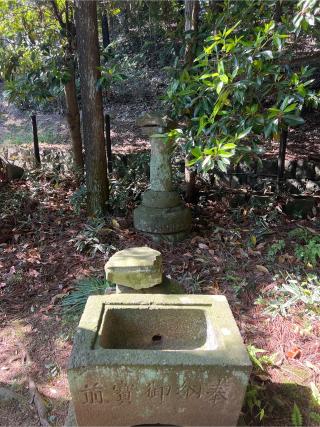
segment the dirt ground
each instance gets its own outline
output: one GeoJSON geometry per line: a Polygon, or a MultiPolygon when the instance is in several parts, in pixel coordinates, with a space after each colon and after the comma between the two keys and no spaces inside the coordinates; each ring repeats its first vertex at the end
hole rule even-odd
{"type": "MultiPolygon", "coordinates": [[[[65,316],[60,304],[64,297],[73,290],[77,281],[85,276],[103,277],[104,264],[115,251],[134,246],[147,245],[161,251],[164,260],[165,274],[180,282],[187,293],[223,294],[227,297],[245,342],[265,351],[267,355],[274,355],[274,360],[264,371],[253,375],[250,384],[258,389],[265,415],[260,421],[258,404],[244,406],[241,423],[248,425],[292,425],[291,416],[294,403],[300,408],[304,425],[317,425],[310,417],[310,412],[318,412],[312,405],[310,383],[320,387],[320,322],[317,316],[306,317],[304,308],[297,306],[285,316],[265,314],[265,306],[257,304],[260,296],[265,296],[282,284],[287,274],[305,273],[310,270],[296,257],[288,232],[297,227],[307,227],[317,234],[320,230],[319,205],[314,217],[303,220],[292,220],[281,211],[281,201],[275,201],[271,207],[253,209],[247,206],[232,207],[231,194],[220,194],[208,189],[198,203],[190,206],[193,213],[193,230],[186,240],[175,245],[154,242],[133,229],[131,209],[126,215],[111,214],[107,216],[108,230],[102,242],[110,246],[108,254],[78,252],[73,241],[87,222],[84,211],[77,213],[69,201],[77,186],[69,175],[57,181],[48,180],[45,172],[37,179],[31,178],[12,183],[0,183],[0,327],[0,426],[28,426],[39,425],[39,417],[30,395],[28,378],[32,377],[44,400],[50,425],[64,425],[70,398],[66,373],[68,359],[72,346],[72,340],[79,316],[65,316]],[[287,244],[286,257],[268,258],[268,247],[282,238],[287,244]],[[14,392],[10,401],[6,400],[7,392],[14,392]],[[27,364],[26,353],[33,360],[27,364]]],[[[134,153],[148,149],[148,141],[141,137],[135,126],[135,119],[141,112],[153,109],[153,102],[112,104],[112,140],[115,153],[134,153]]],[[[27,142],[22,135],[30,134],[28,115],[4,106],[0,119],[0,143],[16,143],[27,142]]],[[[318,118],[311,116],[305,127],[294,132],[295,144],[288,144],[289,156],[308,155],[299,148],[307,137],[310,144],[309,154],[319,155],[318,118]]],[[[65,144],[68,139],[65,122],[62,116],[40,114],[38,131],[51,136],[43,144],[65,144]]],[[[319,274],[319,265],[309,271],[319,274]]],[[[269,152],[276,149],[271,144],[269,152]]]]}

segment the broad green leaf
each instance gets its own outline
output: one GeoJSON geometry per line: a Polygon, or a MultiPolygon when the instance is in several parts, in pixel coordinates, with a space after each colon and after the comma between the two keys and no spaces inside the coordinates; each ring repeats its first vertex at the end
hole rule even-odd
{"type": "Polygon", "coordinates": [[[216,89],[217,94],[221,94],[220,93],[224,85],[223,81],[220,81],[217,86],[216,89]]]}
{"type": "Polygon", "coordinates": [[[218,159],[217,162],[217,164],[220,170],[225,173],[227,172],[227,169],[225,163],[220,159],[218,159]]]}
{"type": "Polygon", "coordinates": [[[252,126],[250,127],[249,127],[238,134],[237,134],[236,138],[237,136],[237,139],[242,139],[248,135],[251,131],[252,130],[252,126]]]}
{"type": "Polygon", "coordinates": [[[284,117],[285,122],[290,126],[296,126],[301,125],[304,123],[304,119],[302,117],[294,115],[289,114],[285,114],[284,117]]]}
{"type": "Polygon", "coordinates": [[[194,147],[191,150],[192,155],[196,158],[198,159],[198,158],[202,156],[202,152],[200,147],[198,146],[194,147]]]}
{"type": "Polygon", "coordinates": [[[236,148],[236,144],[232,143],[228,143],[226,144],[225,144],[221,147],[226,150],[231,150],[236,148]]]}
{"type": "Polygon", "coordinates": [[[229,80],[227,75],[225,74],[221,74],[223,75],[219,75],[220,80],[224,83],[227,84],[229,80]]]}
{"type": "Polygon", "coordinates": [[[297,106],[297,103],[294,103],[285,108],[284,112],[286,113],[290,112],[294,110],[296,110],[297,106]]]}

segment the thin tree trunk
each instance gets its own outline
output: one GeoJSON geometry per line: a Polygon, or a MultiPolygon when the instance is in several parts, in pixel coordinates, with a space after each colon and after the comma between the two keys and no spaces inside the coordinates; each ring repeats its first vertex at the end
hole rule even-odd
{"type": "Polygon", "coordinates": [[[32,114],[31,116],[33,132],[34,153],[34,154],[36,166],[40,166],[41,162],[40,156],[39,145],[38,136],[37,123],[36,114],[32,114]]]}
{"type": "Polygon", "coordinates": [[[108,17],[106,13],[107,12],[103,12],[101,19],[101,23],[103,40],[103,47],[104,49],[108,47],[110,43],[110,37],[108,21],[108,17]]]}
{"type": "Polygon", "coordinates": [[[274,19],[277,23],[281,23],[283,12],[282,4],[282,0],[279,0],[276,2],[274,15],[274,19]]]}
{"type": "Polygon", "coordinates": [[[51,5],[54,15],[56,18],[67,39],[66,52],[66,64],[70,75],[70,79],[64,86],[64,90],[67,110],[67,114],[66,116],[70,132],[73,158],[74,166],[76,171],[79,176],[83,176],[84,162],[82,150],[82,140],[80,124],[80,118],[76,86],[75,63],[75,29],[73,19],[73,9],[69,0],[65,0],[65,20],[63,20],[63,14],[58,5],[57,0],[50,0],[51,5]]]}
{"type": "Polygon", "coordinates": [[[200,5],[199,0],[185,0],[185,30],[186,36],[185,59],[185,63],[188,67],[192,65],[196,49],[196,36],[198,29],[198,24],[200,5]]]}
{"type": "Polygon", "coordinates": [[[285,168],[286,147],[287,147],[288,128],[286,127],[281,130],[280,135],[279,153],[278,156],[278,169],[277,174],[278,186],[279,188],[282,181],[283,181],[285,168]]]}
{"type": "MultiPolygon", "coordinates": [[[[104,115],[105,121],[105,132],[106,144],[107,160],[107,164],[108,172],[112,174],[112,149],[111,145],[110,126],[110,116],[107,114],[104,115]]],[[[107,60],[105,50],[110,43],[110,39],[108,21],[108,17],[106,12],[102,12],[101,21],[102,34],[104,53],[105,61],[107,60]]],[[[107,102],[107,90],[104,94],[104,97],[103,101],[105,102],[105,106],[107,102]]]]}
{"type": "Polygon", "coordinates": [[[112,173],[113,168],[112,161],[112,147],[111,143],[110,126],[110,116],[107,114],[105,114],[105,124],[106,138],[106,142],[107,160],[108,172],[111,173],[112,173]]]}
{"type": "Polygon", "coordinates": [[[84,162],[82,148],[82,141],[80,125],[80,116],[77,97],[76,87],[75,80],[75,76],[74,65],[72,64],[69,69],[71,74],[70,79],[65,85],[64,88],[67,110],[67,120],[70,132],[71,138],[73,158],[75,168],[77,173],[81,176],[83,175],[84,166],[84,162]]]}
{"type": "MultiPolygon", "coordinates": [[[[198,28],[199,13],[200,7],[199,0],[185,0],[185,29],[186,37],[185,56],[184,61],[186,67],[191,67],[193,62],[194,57],[196,50],[196,40],[198,28]]],[[[187,166],[188,156],[185,160],[185,200],[188,202],[194,202],[197,196],[196,179],[197,174],[196,170],[192,170],[187,166]]]]}
{"type": "Polygon", "coordinates": [[[79,58],[80,79],[81,87],[82,109],[82,121],[85,152],[86,181],[87,193],[87,209],[89,215],[102,215],[106,210],[106,205],[109,193],[107,171],[107,165],[104,141],[104,129],[103,114],[102,95],[101,90],[97,90],[97,81],[100,76],[98,68],[100,63],[99,54],[98,38],[97,15],[97,6],[96,1],[75,0],[75,18],[77,38],[77,47],[79,58]]]}

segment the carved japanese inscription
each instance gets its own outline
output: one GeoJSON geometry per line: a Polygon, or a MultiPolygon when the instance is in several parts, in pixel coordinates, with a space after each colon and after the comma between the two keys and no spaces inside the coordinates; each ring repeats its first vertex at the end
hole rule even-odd
{"type": "Polygon", "coordinates": [[[204,383],[193,381],[185,381],[180,385],[175,386],[161,383],[155,381],[151,382],[141,389],[138,385],[128,384],[124,382],[117,383],[112,385],[111,392],[97,383],[90,386],[87,383],[81,391],[81,403],[84,405],[91,405],[110,404],[119,406],[128,405],[138,399],[141,395],[151,401],[156,401],[161,404],[168,399],[188,400],[201,399],[213,406],[224,402],[228,397],[231,386],[230,378],[218,378],[210,383],[204,383]]]}
{"type": "Polygon", "coordinates": [[[98,383],[96,383],[92,386],[86,385],[85,384],[84,389],[81,390],[82,400],[81,398],[81,403],[85,405],[88,404],[102,404],[103,402],[103,397],[101,385],[100,387],[98,383]]]}
{"type": "Polygon", "coordinates": [[[161,403],[163,403],[166,397],[170,395],[171,390],[171,386],[169,385],[156,384],[154,381],[147,386],[146,393],[147,397],[151,399],[155,399],[159,401],[161,403]]]}

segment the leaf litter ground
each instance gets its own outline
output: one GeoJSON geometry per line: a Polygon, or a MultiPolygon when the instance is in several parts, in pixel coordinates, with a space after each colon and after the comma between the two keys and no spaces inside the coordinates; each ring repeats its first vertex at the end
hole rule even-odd
{"type": "MultiPolygon", "coordinates": [[[[126,215],[121,215],[114,211],[100,237],[107,250],[106,255],[99,252],[93,255],[76,251],[74,241],[87,223],[84,213],[77,214],[70,204],[70,199],[77,186],[70,178],[54,180],[45,173],[38,179],[29,179],[11,184],[0,184],[0,213],[1,217],[0,248],[0,425],[39,426],[39,419],[28,393],[24,355],[26,349],[32,358],[31,372],[48,410],[50,424],[60,426],[64,423],[70,398],[66,374],[67,361],[72,347],[72,340],[79,317],[64,316],[60,303],[74,288],[77,281],[84,277],[103,277],[103,266],[113,251],[133,246],[147,245],[162,251],[166,274],[179,281],[187,293],[226,294],[245,342],[265,351],[260,356],[272,356],[264,371],[255,368],[249,390],[253,398],[244,406],[240,423],[247,425],[290,425],[294,402],[299,408],[305,425],[318,425],[309,414],[319,411],[314,402],[316,395],[314,386],[320,388],[320,327],[319,316],[307,314],[305,305],[296,304],[282,317],[277,310],[271,315],[265,312],[266,307],[279,298],[279,290],[289,272],[292,278],[309,273],[319,274],[319,264],[310,269],[295,256],[295,246],[288,234],[294,228],[307,227],[317,234],[320,230],[319,205],[315,217],[304,220],[292,220],[281,212],[281,200],[266,208],[254,209],[246,205],[231,208],[233,194],[205,188],[197,205],[192,206],[194,226],[189,238],[174,246],[165,243],[157,244],[135,231],[132,225],[132,208],[138,203],[140,191],[145,187],[145,181],[136,192],[126,193],[126,215]],[[285,240],[285,250],[271,259],[268,254],[271,244],[285,240]],[[7,390],[15,392],[18,397],[8,402],[4,396],[7,390]],[[256,304],[264,298],[264,305],[256,304]]],[[[136,133],[133,118],[152,107],[147,103],[136,106],[119,104],[113,108],[115,126],[112,135],[115,154],[120,155],[144,151],[149,144],[136,133]]],[[[291,159],[299,155],[300,134],[295,132],[288,154],[291,159]]],[[[309,125],[310,141],[315,152],[319,152],[313,127],[309,125]]],[[[50,135],[61,132],[48,120],[50,135]]],[[[2,120],[0,128],[8,132],[9,123],[2,120]]],[[[275,147],[269,146],[269,155],[275,154],[275,147]]],[[[63,128],[59,116],[53,121],[63,128]]],[[[124,179],[115,172],[114,181],[124,179]]],[[[66,152],[66,145],[59,144],[60,149],[66,152]]],[[[47,149],[54,146],[41,144],[47,149]]]]}
{"type": "MultiPolygon", "coordinates": [[[[299,406],[305,423],[310,425],[310,382],[319,385],[319,341],[320,323],[317,317],[305,317],[303,308],[298,305],[286,317],[265,315],[263,306],[254,304],[259,295],[265,295],[277,286],[282,276],[274,276],[305,269],[290,251],[291,265],[278,258],[272,261],[267,256],[267,248],[274,240],[287,239],[288,231],[298,225],[314,229],[319,223],[317,218],[293,221],[280,213],[268,223],[268,228],[263,235],[259,227],[262,215],[268,219],[268,212],[250,212],[245,207],[235,210],[230,208],[228,195],[219,200],[213,195],[194,207],[194,228],[189,238],[175,246],[155,243],[133,230],[131,214],[125,217],[113,217],[115,225],[104,239],[117,250],[132,246],[148,245],[163,252],[165,273],[180,282],[188,293],[226,294],[244,340],[271,355],[276,353],[274,363],[266,368],[265,372],[256,372],[251,382],[261,389],[266,414],[260,423],[254,408],[243,408],[244,422],[251,425],[288,425],[294,402],[299,406]]],[[[21,398],[0,406],[0,425],[38,425],[38,417],[29,401],[23,362],[23,348],[27,348],[33,359],[32,371],[38,387],[48,405],[50,422],[54,425],[63,425],[70,397],[67,384],[66,369],[77,319],[66,318],[62,313],[60,303],[63,297],[72,290],[77,280],[87,276],[101,277],[108,256],[98,253],[94,256],[77,252],[71,241],[87,223],[84,214],[76,215],[68,200],[75,185],[70,181],[54,186],[42,179],[34,189],[34,182],[29,180],[1,186],[1,212],[7,212],[1,232],[0,266],[1,270],[0,293],[1,300],[0,309],[1,323],[0,386],[15,391],[21,398]],[[5,210],[16,202],[18,194],[20,207],[9,213],[5,210]]]]}

